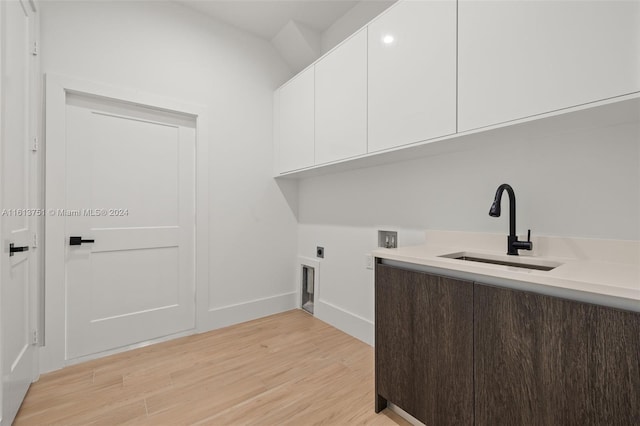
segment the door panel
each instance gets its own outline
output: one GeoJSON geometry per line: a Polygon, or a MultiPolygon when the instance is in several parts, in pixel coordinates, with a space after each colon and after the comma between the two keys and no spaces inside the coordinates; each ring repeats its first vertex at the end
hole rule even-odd
{"type": "Polygon", "coordinates": [[[30,45],[32,12],[27,3],[16,1],[2,1],[0,5],[2,52],[2,104],[1,108],[2,148],[2,197],[0,203],[2,207],[2,235],[0,295],[1,327],[0,341],[2,366],[2,425],[11,423],[33,378],[34,360],[34,347],[31,342],[31,284],[30,276],[32,251],[14,253],[11,257],[9,250],[11,243],[16,247],[30,247],[32,217],[27,214],[30,204],[30,171],[31,153],[29,143],[30,125],[30,78],[32,67],[30,45]]]}
{"type": "Polygon", "coordinates": [[[172,225],[177,223],[178,215],[179,128],[177,127],[94,113],[91,120],[86,120],[94,129],[87,129],[94,138],[91,142],[93,146],[91,166],[92,179],[87,182],[91,185],[91,205],[98,206],[126,207],[130,210],[127,216],[106,216],[95,223],[102,227],[125,226],[146,226],[151,217],[154,225],[172,225]],[[117,164],[117,173],[112,169],[117,164]]]}
{"type": "Polygon", "coordinates": [[[93,276],[91,292],[94,321],[102,321],[120,316],[124,316],[134,312],[141,312],[153,309],[173,307],[179,305],[179,284],[178,250],[177,247],[168,247],[151,250],[136,249],[138,250],[110,251],[92,254],[92,262],[93,276]],[[123,294],[127,295],[126,299],[121,299],[123,294]],[[121,268],[125,263],[127,268],[121,268]]]}
{"type": "Polygon", "coordinates": [[[67,103],[67,199],[65,208],[67,237],[78,236],[95,242],[67,246],[67,359],[75,358],[110,350],[191,329],[195,326],[194,239],[195,191],[195,124],[178,122],[171,117],[147,108],[133,109],[124,105],[119,109],[112,101],[104,102],[71,95],[67,103]]]}

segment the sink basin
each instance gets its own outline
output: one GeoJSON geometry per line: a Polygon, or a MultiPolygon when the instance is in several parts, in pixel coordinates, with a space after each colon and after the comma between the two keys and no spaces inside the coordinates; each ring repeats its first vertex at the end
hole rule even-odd
{"type": "Polygon", "coordinates": [[[561,263],[538,259],[533,259],[525,257],[507,256],[502,256],[482,254],[467,252],[458,252],[438,256],[440,257],[466,261],[500,265],[533,270],[549,271],[561,265],[561,263]]]}

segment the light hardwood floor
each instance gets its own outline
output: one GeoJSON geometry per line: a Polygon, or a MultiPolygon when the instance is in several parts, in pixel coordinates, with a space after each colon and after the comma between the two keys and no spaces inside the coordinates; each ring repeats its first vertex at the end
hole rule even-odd
{"type": "Polygon", "coordinates": [[[309,425],[316,424],[339,425],[365,424],[376,425],[409,425],[403,419],[388,410],[374,414],[374,355],[371,347],[299,310],[294,310],[222,329],[178,339],[80,364],[44,375],[32,385],[18,414],[15,425],[105,425],[128,424],[163,425],[199,424],[218,425],[309,425]]]}

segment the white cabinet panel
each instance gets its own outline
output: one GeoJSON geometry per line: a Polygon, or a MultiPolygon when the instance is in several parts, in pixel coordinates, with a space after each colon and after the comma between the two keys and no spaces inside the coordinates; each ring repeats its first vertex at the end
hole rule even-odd
{"type": "Polygon", "coordinates": [[[281,173],[304,168],[314,165],[314,68],[310,67],[280,89],[276,95],[277,118],[279,122],[277,126],[277,170],[281,173]]]}
{"type": "Polygon", "coordinates": [[[437,1],[404,1],[397,4],[369,25],[368,63],[369,92],[368,105],[368,151],[373,152],[451,134],[456,132],[456,0],[451,0],[437,1]]]}
{"type": "Polygon", "coordinates": [[[460,0],[458,9],[459,23],[459,132],[640,91],[640,1],[530,1],[518,0],[482,1],[460,0]]]}
{"type": "Polygon", "coordinates": [[[366,29],[359,32],[322,59],[315,66],[315,120],[316,125],[315,140],[315,163],[320,164],[352,157],[366,153],[367,137],[367,34],[366,29]]]}

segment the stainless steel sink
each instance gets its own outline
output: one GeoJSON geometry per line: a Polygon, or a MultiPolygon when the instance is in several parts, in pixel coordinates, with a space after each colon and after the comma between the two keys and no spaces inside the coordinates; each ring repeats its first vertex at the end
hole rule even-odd
{"type": "Polygon", "coordinates": [[[438,256],[440,257],[466,261],[500,265],[512,267],[529,269],[533,270],[548,271],[552,270],[561,265],[561,263],[539,259],[533,259],[525,257],[507,256],[502,256],[482,254],[467,252],[458,252],[438,256]]]}

